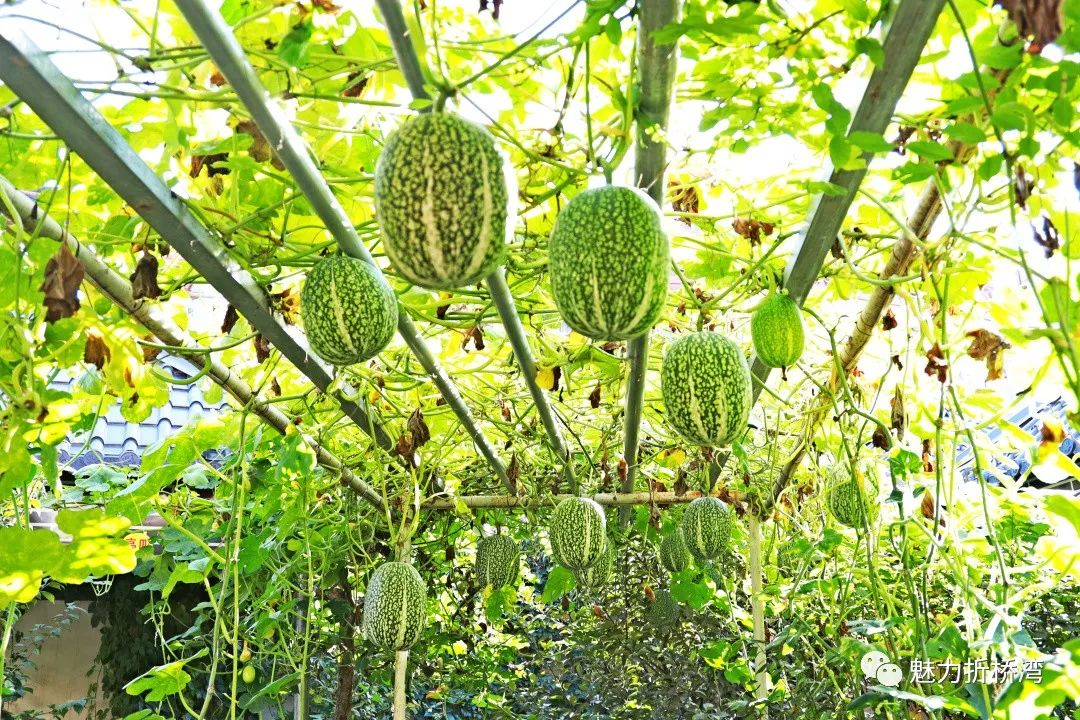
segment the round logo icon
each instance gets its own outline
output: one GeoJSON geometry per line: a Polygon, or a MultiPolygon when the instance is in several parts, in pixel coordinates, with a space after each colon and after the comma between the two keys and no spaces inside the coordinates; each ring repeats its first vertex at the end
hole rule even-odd
{"type": "Polygon", "coordinates": [[[868,678],[876,678],[879,668],[886,664],[890,664],[890,659],[883,652],[876,650],[871,650],[864,655],[861,660],[861,670],[868,678]]]}
{"type": "Polygon", "coordinates": [[[897,665],[888,661],[877,668],[876,679],[882,685],[888,687],[895,687],[899,685],[903,678],[903,673],[901,668],[897,665]]]}

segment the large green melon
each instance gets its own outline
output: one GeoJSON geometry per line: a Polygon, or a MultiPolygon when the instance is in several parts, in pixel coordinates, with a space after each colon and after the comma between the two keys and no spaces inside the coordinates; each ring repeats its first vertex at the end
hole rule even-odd
{"type": "Polygon", "coordinates": [[[800,308],[788,295],[780,293],[772,293],[758,308],[751,317],[751,332],[754,348],[758,358],[766,365],[773,368],[788,368],[794,366],[802,355],[804,344],[804,329],[800,308]]]}
{"type": "Polygon", "coordinates": [[[412,118],[389,136],[376,165],[374,195],[376,212],[386,251],[396,271],[415,285],[430,289],[450,289],[473,284],[488,275],[503,261],[507,240],[512,232],[516,201],[516,181],[504,156],[497,150],[494,138],[485,129],[452,113],[427,113],[412,118]]]}
{"type": "Polygon", "coordinates": [[[490,585],[494,591],[513,582],[518,577],[520,550],[518,543],[507,535],[495,535],[481,538],[478,542],[476,554],[475,567],[477,586],[483,588],[490,585]]]}
{"type": "Polygon", "coordinates": [[[649,607],[647,611],[647,620],[657,628],[667,628],[677,623],[681,617],[681,607],[668,590],[660,590],[655,593],[655,600],[649,607]]]}
{"type": "Polygon", "coordinates": [[[614,543],[607,539],[605,551],[599,559],[587,568],[583,570],[575,570],[575,576],[580,586],[586,589],[595,590],[604,587],[608,582],[614,571],[615,559],[614,543]]]}
{"type": "Polygon", "coordinates": [[[729,544],[734,522],[734,513],[725,502],[711,496],[696,499],[688,505],[683,514],[680,525],[680,530],[687,548],[698,562],[707,562],[719,558],[729,544]]]}
{"type": "Polygon", "coordinates": [[[394,335],[398,319],[398,304],[393,290],[371,265],[359,259],[340,255],[326,258],[317,263],[308,274],[301,295],[301,316],[310,347],[321,358],[332,364],[340,366],[355,364],[368,360],[384,349],[394,335]]]}
{"type": "Polygon", "coordinates": [[[676,530],[663,538],[660,543],[659,551],[661,562],[665,569],[673,573],[685,570],[691,560],[691,556],[680,531],[676,530]]]}
{"type": "Polygon", "coordinates": [[[746,431],[751,404],[751,376],[743,353],[733,341],[715,332],[703,331],[684,335],[670,345],[664,356],[661,373],[662,396],[668,421],[687,441],[703,446],[724,447],[739,438],[746,431]]]}
{"type": "Polygon", "coordinates": [[[414,566],[401,562],[386,562],[376,570],[369,581],[365,595],[362,626],[364,636],[369,642],[389,650],[405,650],[412,646],[422,633],[427,620],[426,595],[426,585],[414,566]]]}
{"type": "Polygon", "coordinates": [[[575,331],[597,340],[624,340],[640,336],[652,328],[662,313],[667,293],[669,268],[669,241],[661,226],[661,214],[655,202],[640,190],[611,185],[583,191],[573,198],[559,214],[551,236],[549,248],[549,267],[554,298],[562,318],[575,331]]]}
{"type": "Polygon", "coordinates": [[[836,521],[845,526],[860,530],[873,523],[878,513],[877,495],[878,491],[878,479],[876,465],[872,462],[856,463],[856,470],[852,472],[848,463],[844,462],[837,464],[831,473],[825,491],[825,501],[830,514],[836,521]]]}
{"type": "Polygon", "coordinates": [[[556,508],[550,521],[549,536],[554,556],[559,563],[574,571],[584,571],[603,556],[607,549],[606,530],[606,517],[602,508],[594,500],[578,497],[571,497],[563,500],[556,508]]]}

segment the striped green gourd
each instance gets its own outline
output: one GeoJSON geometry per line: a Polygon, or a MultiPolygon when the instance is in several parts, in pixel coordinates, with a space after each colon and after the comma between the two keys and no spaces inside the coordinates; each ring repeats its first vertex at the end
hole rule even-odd
{"type": "Polygon", "coordinates": [[[667,292],[669,264],[669,241],[661,226],[661,214],[655,202],[639,189],[609,185],[580,192],[560,211],[549,244],[549,267],[554,298],[563,320],[575,331],[596,340],[624,340],[640,336],[652,328],[662,313],[667,292]]]}
{"type": "Polygon", "coordinates": [[[583,571],[600,559],[607,549],[606,533],[606,517],[602,508],[594,500],[578,497],[563,499],[556,508],[550,521],[549,536],[554,556],[559,563],[574,571],[583,571]]]}
{"type": "Polygon", "coordinates": [[[585,589],[594,590],[604,587],[608,582],[614,571],[615,559],[614,543],[607,539],[605,550],[601,557],[591,565],[583,570],[574,570],[579,585],[585,589]]]}
{"type": "Polygon", "coordinates": [[[373,266],[359,259],[340,255],[326,258],[317,263],[307,275],[301,295],[301,317],[310,347],[321,358],[334,365],[343,366],[363,362],[373,357],[386,347],[394,334],[398,319],[398,305],[394,292],[373,266]]]}
{"type": "Polygon", "coordinates": [[[365,595],[362,625],[364,637],[370,642],[385,649],[394,650],[405,650],[412,646],[422,633],[427,620],[426,595],[426,585],[413,565],[395,561],[385,563],[376,570],[369,581],[365,595]]]}
{"type": "Polygon", "coordinates": [[[520,550],[518,543],[507,535],[495,535],[481,538],[478,542],[475,563],[475,569],[477,586],[483,588],[490,585],[494,591],[512,583],[518,577],[520,550]]]}
{"type": "Polygon", "coordinates": [[[430,289],[450,289],[473,284],[491,273],[504,259],[508,237],[512,233],[516,201],[516,183],[512,171],[487,130],[454,114],[437,112],[413,117],[388,137],[376,166],[374,192],[376,214],[382,232],[383,244],[395,270],[415,285],[430,289]]]}
{"type": "Polygon", "coordinates": [[[669,627],[677,623],[681,616],[681,607],[668,590],[660,590],[655,593],[655,600],[649,607],[647,611],[647,618],[651,624],[659,628],[669,627]]]}
{"type": "Polygon", "coordinates": [[[861,530],[874,522],[878,513],[877,495],[878,490],[877,466],[872,462],[865,461],[856,464],[854,473],[847,462],[838,463],[830,474],[825,490],[825,502],[831,516],[839,523],[848,527],[861,530]]]}
{"type": "Polygon", "coordinates": [[[804,330],[801,311],[797,304],[788,295],[777,292],[771,294],[755,311],[751,318],[751,333],[756,356],[768,367],[785,369],[794,366],[802,355],[804,344],[804,330]]]}
{"type": "Polygon", "coordinates": [[[673,573],[685,570],[691,561],[691,556],[680,531],[676,530],[663,538],[660,543],[659,551],[661,562],[665,569],[673,573]]]}
{"type": "Polygon", "coordinates": [[[704,446],[723,447],[740,438],[746,429],[751,405],[751,376],[743,353],[731,339],[714,332],[702,331],[684,335],[669,346],[664,356],[661,373],[662,396],[668,421],[687,441],[704,446]]]}
{"type": "Polygon", "coordinates": [[[714,497],[708,496],[696,499],[688,505],[683,514],[680,524],[680,530],[687,548],[694,558],[700,562],[706,562],[718,559],[728,546],[734,523],[734,513],[726,503],[714,497]]]}

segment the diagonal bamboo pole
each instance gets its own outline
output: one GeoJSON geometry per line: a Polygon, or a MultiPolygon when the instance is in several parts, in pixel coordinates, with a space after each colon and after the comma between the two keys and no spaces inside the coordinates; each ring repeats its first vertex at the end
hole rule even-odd
{"type": "Polygon", "coordinates": [[[394,444],[380,422],[370,414],[366,403],[353,388],[345,386],[336,391],[333,371],[310,352],[302,336],[286,327],[269,309],[265,292],[248,273],[231,261],[220,243],[77,89],[71,82],[30,39],[18,32],[0,33],[0,78],[78,154],[196,270],[246,318],[248,322],[319,388],[335,399],[345,414],[362,430],[372,436],[381,447],[389,448],[394,444]]]}
{"type": "MultiPolygon", "coordinates": [[[[676,0],[643,0],[639,8],[638,57],[640,84],[639,103],[635,117],[636,125],[635,175],[637,184],[662,208],[665,194],[666,142],[663,133],[667,127],[677,66],[676,45],[656,43],[652,35],[659,29],[678,20],[680,3],[676,0]]],[[[625,494],[633,491],[638,468],[638,453],[645,386],[648,369],[650,337],[648,332],[628,342],[629,376],[625,401],[623,457],[628,466],[622,489],[625,494]]],[[[620,515],[621,522],[627,522],[630,514],[624,510],[620,515]]]]}
{"type": "MultiPolygon", "coordinates": [[[[540,417],[552,449],[563,464],[564,475],[569,482],[573,491],[577,492],[578,484],[572,468],[572,458],[557,422],[548,397],[537,383],[535,361],[513,297],[506,282],[504,268],[498,268],[484,280],[491,295],[534,404],[540,417]]],[[[392,43],[397,62],[414,99],[430,99],[430,95],[425,87],[423,73],[415,50],[408,36],[409,32],[398,0],[375,0],[382,16],[392,43]]]]}
{"type": "MultiPolygon", "coordinates": [[[[223,75],[251,114],[253,119],[316,212],[345,253],[369,263],[381,274],[380,270],[321,173],[301,137],[259,80],[239,43],[218,12],[210,9],[203,0],[177,0],[177,6],[223,75]]],[[[505,469],[490,441],[484,436],[470,410],[451,379],[428,348],[424,339],[402,305],[399,314],[398,331],[488,463],[503,483],[510,487],[510,482],[505,469]]]]}
{"type": "MultiPolygon", "coordinates": [[[[87,246],[69,234],[52,218],[41,214],[36,203],[18,190],[4,177],[0,175],[0,193],[7,198],[15,212],[13,220],[21,224],[26,232],[65,244],[83,267],[87,276],[96,287],[164,344],[177,348],[200,350],[186,334],[158,312],[157,304],[134,298],[130,283],[107,265],[87,246]]],[[[180,349],[170,351],[184,357],[198,368],[207,370],[207,375],[240,403],[250,407],[253,413],[281,434],[288,432],[291,421],[286,415],[257,396],[245,381],[204,351],[187,353],[180,349]]],[[[355,475],[332,453],[305,435],[305,440],[313,449],[319,464],[341,476],[342,481],[376,509],[383,509],[383,498],[370,485],[355,475]]],[[[0,199],[0,214],[8,215],[8,203],[0,199]]]]}
{"type": "MultiPolygon", "coordinates": [[[[901,0],[883,43],[883,62],[874,68],[848,130],[848,138],[857,131],[882,135],[891,121],[896,106],[907,85],[944,5],[945,0],[901,0]]],[[[785,269],[784,286],[791,297],[801,306],[805,301],[867,172],[874,153],[864,153],[865,167],[852,170],[832,169],[827,182],[843,190],[842,194],[820,194],[811,210],[809,222],[801,237],[799,246],[785,269]]],[[[750,365],[753,380],[752,403],[756,403],[773,370],[755,357],[750,365]]],[[[729,456],[724,454],[713,463],[710,473],[714,483],[729,456]]]]}

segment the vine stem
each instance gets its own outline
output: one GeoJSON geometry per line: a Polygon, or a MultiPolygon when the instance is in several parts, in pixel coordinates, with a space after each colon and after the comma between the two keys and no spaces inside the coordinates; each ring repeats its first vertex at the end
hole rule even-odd
{"type": "MultiPolygon", "coordinates": [[[[769,692],[769,677],[766,665],[767,659],[765,647],[766,643],[764,611],[763,577],[761,551],[761,533],[760,522],[756,514],[750,513],[748,522],[750,534],[750,542],[749,557],[751,577],[751,598],[754,640],[756,652],[755,667],[757,678],[755,689],[755,698],[763,703],[767,700],[769,692]]],[[[764,718],[768,718],[768,706],[763,706],[764,718]]]]}
{"type": "Polygon", "coordinates": [[[394,689],[393,716],[394,720],[407,720],[407,714],[406,710],[407,702],[407,697],[406,693],[407,685],[407,670],[409,654],[408,650],[396,651],[395,658],[394,689]]]}
{"type": "MultiPolygon", "coordinates": [[[[662,135],[667,126],[677,66],[676,43],[659,44],[653,38],[655,31],[679,20],[680,3],[676,0],[642,0],[640,7],[636,61],[639,72],[640,97],[636,117],[635,172],[637,186],[644,191],[661,207],[664,200],[664,174],[666,166],[666,142],[662,135]]],[[[625,403],[623,442],[623,457],[628,466],[622,488],[624,493],[633,492],[637,473],[641,423],[649,356],[649,332],[628,342],[628,356],[630,367],[625,403]]],[[[630,517],[628,510],[620,512],[620,522],[625,525],[630,517]]]]}

